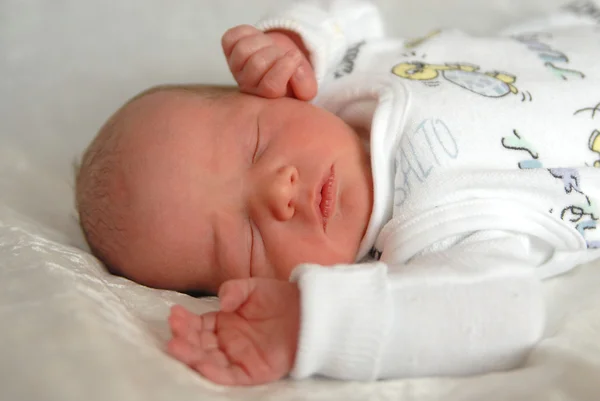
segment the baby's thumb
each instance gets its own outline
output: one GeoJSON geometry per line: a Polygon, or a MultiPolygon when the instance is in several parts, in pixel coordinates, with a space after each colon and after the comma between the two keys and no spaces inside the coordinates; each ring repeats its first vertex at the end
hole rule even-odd
{"type": "Polygon", "coordinates": [[[223,312],[233,312],[238,309],[241,305],[245,303],[248,298],[255,288],[256,284],[255,280],[243,279],[237,279],[235,280],[229,280],[222,284],[219,290],[218,295],[220,302],[220,310],[223,312]]]}
{"type": "Polygon", "coordinates": [[[317,93],[317,82],[314,70],[309,61],[306,58],[300,65],[290,79],[290,84],[297,99],[308,101],[315,97],[317,93]]]}

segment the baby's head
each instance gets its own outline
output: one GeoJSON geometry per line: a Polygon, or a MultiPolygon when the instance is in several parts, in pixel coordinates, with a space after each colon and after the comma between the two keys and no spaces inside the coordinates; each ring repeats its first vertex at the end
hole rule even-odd
{"type": "Polygon", "coordinates": [[[135,97],[112,116],[102,128],[85,153],[77,180],[76,194],[81,225],[92,250],[113,272],[152,287],[180,290],[216,291],[223,281],[234,278],[267,277],[286,279],[297,264],[307,262],[327,265],[353,262],[369,220],[372,206],[372,182],[369,157],[352,129],[336,116],[305,102],[289,98],[267,99],[218,88],[198,86],[180,87],[157,87],[135,97]]]}

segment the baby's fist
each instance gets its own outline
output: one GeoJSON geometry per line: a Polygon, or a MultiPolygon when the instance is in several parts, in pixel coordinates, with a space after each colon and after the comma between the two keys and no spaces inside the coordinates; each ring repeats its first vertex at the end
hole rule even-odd
{"type": "Polygon", "coordinates": [[[294,96],[301,100],[310,100],[316,95],[317,85],[314,72],[306,56],[297,43],[301,41],[297,37],[296,41],[291,38],[296,34],[277,31],[265,33],[249,25],[240,25],[228,30],[222,37],[222,45],[230,70],[239,86],[241,91],[267,98],[276,98],[286,96],[294,96]]]}

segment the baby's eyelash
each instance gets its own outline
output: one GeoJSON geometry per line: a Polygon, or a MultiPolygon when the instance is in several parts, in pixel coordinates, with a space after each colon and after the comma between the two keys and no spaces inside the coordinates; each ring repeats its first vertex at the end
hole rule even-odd
{"type": "Polygon", "coordinates": [[[254,248],[254,242],[255,244],[254,238],[254,236],[255,238],[253,225],[250,217],[248,220],[249,221],[250,233],[251,237],[250,246],[250,250],[249,267],[250,277],[252,277],[252,272],[254,248]]]}
{"type": "Polygon", "coordinates": [[[252,157],[252,163],[255,163],[257,154],[258,152],[260,140],[260,129],[258,124],[257,122],[257,126],[256,143],[255,148],[252,157]]]}

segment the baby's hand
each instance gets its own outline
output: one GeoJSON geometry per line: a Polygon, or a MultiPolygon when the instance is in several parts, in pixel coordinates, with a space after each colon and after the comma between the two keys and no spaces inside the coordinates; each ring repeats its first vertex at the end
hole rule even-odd
{"type": "Polygon", "coordinates": [[[219,294],[221,307],[219,312],[211,312],[200,316],[195,315],[178,305],[173,306],[169,320],[173,337],[168,344],[168,353],[215,383],[226,385],[256,385],[270,382],[280,379],[289,373],[293,365],[298,340],[299,320],[299,292],[296,285],[288,282],[271,279],[252,278],[227,281],[220,287],[219,294]]]}
{"type": "Polygon", "coordinates": [[[310,100],[316,95],[317,87],[316,79],[312,66],[301,48],[301,40],[297,35],[291,32],[287,33],[276,31],[265,33],[249,25],[241,25],[228,30],[222,37],[222,46],[230,69],[239,86],[241,91],[267,98],[276,98],[286,96],[294,96],[301,100],[310,100]]]}

